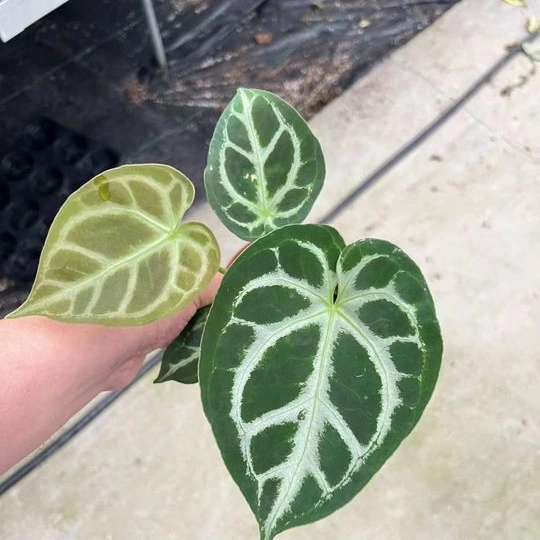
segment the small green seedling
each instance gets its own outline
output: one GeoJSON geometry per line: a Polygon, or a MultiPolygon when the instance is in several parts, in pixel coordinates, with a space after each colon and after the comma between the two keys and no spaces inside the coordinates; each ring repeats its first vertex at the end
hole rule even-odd
{"type": "MultiPolygon", "coordinates": [[[[251,243],[226,272],[212,307],[200,311],[179,338],[165,351],[158,381],[175,380],[190,383],[199,381],[203,405],[228,470],[240,488],[259,523],[261,540],[270,540],[284,530],[325,517],[352,499],[392,454],[417,423],[433,391],[441,362],[442,342],[433,302],[424,278],[415,263],[397,247],[383,240],[363,239],[347,246],[338,232],[330,226],[302,224],[321,189],[326,168],[320,145],[298,113],[277,96],[261,90],[240,89],[221,117],[211,142],[205,176],[207,198],[217,215],[232,232],[251,243]]],[[[219,248],[213,234],[202,224],[181,222],[193,199],[193,186],[185,176],[168,165],[126,165],[100,174],[68,198],[52,225],[42,253],[36,280],[27,301],[11,317],[39,314],[63,321],[137,326],[177,312],[208,284],[220,266],[219,248]]]]}

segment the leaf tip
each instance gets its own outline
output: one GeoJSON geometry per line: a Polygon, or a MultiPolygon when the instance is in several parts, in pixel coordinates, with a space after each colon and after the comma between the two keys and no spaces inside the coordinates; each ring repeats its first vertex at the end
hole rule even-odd
{"type": "Polygon", "coordinates": [[[36,315],[36,313],[34,313],[26,307],[26,302],[22,304],[17,308],[13,311],[7,314],[4,318],[7,319],[13,319],[20,318],[26,316],[32,315],[36,315]]]}

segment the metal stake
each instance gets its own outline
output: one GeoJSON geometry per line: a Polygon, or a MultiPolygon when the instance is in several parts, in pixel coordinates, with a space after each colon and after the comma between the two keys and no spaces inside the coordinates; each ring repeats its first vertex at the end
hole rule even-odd
{"type": "Polygon", "coordinates": [[[145,13],[155,55],[158,63],[161,69],[166,72],[167,70],[167,59],[161,35],[152,0],[142,0],[143,6],[145,13]]]}

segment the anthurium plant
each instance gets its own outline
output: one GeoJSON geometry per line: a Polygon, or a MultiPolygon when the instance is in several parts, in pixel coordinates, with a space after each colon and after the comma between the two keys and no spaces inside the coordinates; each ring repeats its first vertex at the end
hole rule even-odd
{"type": "MultiPolygon", "coordinates": [[[[417,265],[399,247],[380,239],[361,239],[347,246],[337,230],[327,225],[302,224],[322,188],[325,170],[320,144],[296,110],[275,95],[261,90],[240,89],[222,114],[211,142],[204,177],[207,200],[226,227],[250,244],[226,272],[212,307],[200,310],[183,333],[166,349],[157,381],[199,382],[203,406],[225,463],[258,520],[261,540],[270,540],[284,530],[323,518],[351,500],[392,454],[417,423],[433,391],[441,362],[442,342],[431,294],[417,265]]],[[[166,164],[124,165],[98,175],[69,197],[53,222],[42,253],[36,279],[28,299],[11,317],[37,314],[68,322],[113,325],[140,325],[177,312],[194,298],[220,269],[220,251],[213,234],[205,225],[181,220],[194,199],[194,187],[184,175],[166,164]]]]}

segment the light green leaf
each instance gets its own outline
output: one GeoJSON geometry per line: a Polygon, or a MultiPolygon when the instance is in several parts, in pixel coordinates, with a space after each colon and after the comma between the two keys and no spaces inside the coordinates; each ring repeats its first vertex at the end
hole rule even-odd
{"type": "MultiPolygon", "coordinates": [[[[527,43],[523,43],[522,45],[522,49],[525,54],[533,61],[536,62],[540,62],[540,47],[536,44],[527,43]]],[[[526,77],[525,81],[525,83],[527,79],[526,77]]]]}
{"type": "Polygon", "coordinates": [[[241,239],[252,240],[284,225],[301,222],[306,217],[322,187],[325,171],[324,160],[320,146],[306,123],[292,107],[275,95],[265,91],[250,89],[239,89],[218,122],[210,145],[207,165],[204,177],[208,200],[213,209],[224,224],[241,239]]]}
{"type": "Polygon", "coordinates": [[[527,5],[525,0],[503,0],[503,2],[515,7],[526,7],[526,5],[527,5]]]}
{"type": "Polygon", "coordinates": [[[9,316],[42,315],[63,321],[106,324],[115,326],[143,324],[174,313],[189,303],[198,292],[208,284],[217,271],[219,263],[219,248],[213,235],[206,226],[198,223],[181,223],[184,214],[193,202],[194,188],[190,181],[176,169],[163,165],[126,165],[102,173],[84,185],[67,199],[52,224],[42,252],[35,282],[26,303],[9,316]]]}
{"type": "Polygon", "coordinates": [[[160,372],[154,383],[161,383],[167,381],[175,381],[186,384],[190,384],[198,382],[198,364],[199,360],[201,339],[210,308],[210,305],[199,309],[179,336],[166,348],[162,358],[160,372]]]}
{"type": "Polygon", "coordinates": [[[330,227],[317,225],[292,225],[274,232],[253,243],[227,271],[209,316],[202,341],[199,375],[203,405],[226,464],[258,519],[262,540],[270,540],[281,531],[322,518],[348,502],[378,470],[417,423],[433,391],[441,360],[442,342],[431,296],[418,267],[396,246],[380,240],[361,240],[347,247],[337,232],[330,227]]]}
{"type": "Polygon", "coordinates": [[[535,34],[540,33],[540,17],[537,17],[532,15],[528,18],[527,25],[527,30],[529,34],[535,34]]]}

